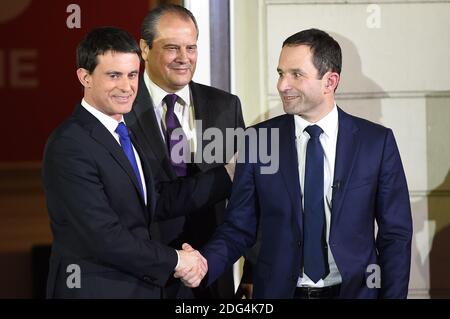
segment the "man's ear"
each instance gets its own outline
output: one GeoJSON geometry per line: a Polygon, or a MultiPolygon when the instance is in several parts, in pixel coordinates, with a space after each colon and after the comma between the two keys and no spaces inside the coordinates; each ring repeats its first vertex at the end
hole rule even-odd
{"type": "Polygon", "coordinates": [[[334,93],[339,83],[340,79],[340,77],[338,73],[334,72],[328,72],[324,75],[325,87],[325,93],[334,93]]]}
{"type": "Polygon", "coordinates": [[[90,88],[91,86],[91,81],[92,79],[90,74],[87,70],[83,68],[79,68],[78,70],[77,68],[77,75],[80,82],[85,88],[90,88]]]}
{"type": "Polygon", "coordinates": [[[147,62],[147,59],[148,53],[150,49],[147,43],[144,39],[140,39],[139,46],[140,44],[141,53],[141,57],[142,55],[143,60],[147,62]]]}

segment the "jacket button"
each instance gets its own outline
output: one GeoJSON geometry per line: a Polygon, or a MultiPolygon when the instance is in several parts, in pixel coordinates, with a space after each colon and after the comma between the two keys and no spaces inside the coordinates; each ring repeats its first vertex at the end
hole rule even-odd
{"type": "Polygon", "coordinates": [[[145,282],[152,282],[152,279],[148,276],[144,276],[143,279],[145,282]]]}
{"type": "Polygon", "coordinates": [[[302,246],[302,242],[300,241],[297,242],[297,243],[300,248],[302,246]]]}

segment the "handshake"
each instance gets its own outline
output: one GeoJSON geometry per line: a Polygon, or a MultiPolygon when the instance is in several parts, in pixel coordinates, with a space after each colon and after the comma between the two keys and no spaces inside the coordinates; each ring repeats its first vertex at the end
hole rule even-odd
{"type": "Polygon", "coordinates": [[[184,285],[188,287],[194,288],[199,286],[201,281],[206,274],[208,270],[207,260],[196,250],[193,247],[186,243],[182,244],[182,250],[178,250],[179,257],[179,261],[178,265],[175,269],[174,278],[180,278],[184,285]]]}

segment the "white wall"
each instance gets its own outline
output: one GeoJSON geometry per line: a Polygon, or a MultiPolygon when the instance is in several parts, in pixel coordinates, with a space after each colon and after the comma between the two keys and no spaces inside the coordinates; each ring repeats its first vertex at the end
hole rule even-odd
{"type": "Polygon", "coordinates": [[[191,11],[196,19],[199,30],[198,47],[198,57],[196,69],[193,79],[195,82],[207,85],[210,85],[211,81],[210,70],[210,31],[209,27],[210,23],[209,6],[209,0],[184,0],[184,6],[191,11]]]}

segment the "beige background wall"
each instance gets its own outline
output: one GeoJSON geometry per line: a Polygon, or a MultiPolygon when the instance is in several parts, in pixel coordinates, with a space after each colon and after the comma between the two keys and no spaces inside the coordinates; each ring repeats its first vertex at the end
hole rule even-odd
{"type": "Polygon", "coordinates": [[[337,103],[346,111],[392,128],[397,139],[408,181],[413,212],[414,230],[412,268],[409,298],[450,297],[450,259],[448,249],[450,242],[450,149],[448,139],[450,127],[450,42],[447,34],[450,29],[450,3],[446,1],[377,1],[375,6],[366,1],[325,1],[247,0],[243,1],[232,1],[232,64],[233,91],[242,98],[245,120],[249,125],[282,113],[282,107],[276,89],[278,56],[284,39],[297,31],[313,27],[325,30],[338,40],[343,50],[343,69],[341,82],[337,96],[337,103]]]}

